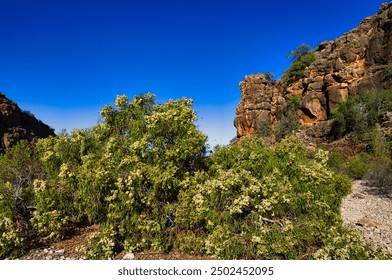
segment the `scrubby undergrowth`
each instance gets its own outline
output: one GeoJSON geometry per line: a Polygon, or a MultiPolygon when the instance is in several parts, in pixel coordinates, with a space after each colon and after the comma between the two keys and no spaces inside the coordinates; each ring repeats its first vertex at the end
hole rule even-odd
{"type": "Polygon", "coordinates": [[[334,136],[338,139],[342,137],[346,138],[350,146],[354,148],[357,152],[353,157],[348,157],[336,152],[331,155],[329,161],[329,165],[334,169],[345,173],[353,179],[359,179],[363,178],[367,179],[373,188],[381,195],[392,197],[392,132],[390,126],[392,107],[392,90],[379,90],[381,91],[370,92],[351,97],[345,102],[341,103],[333,113],[334,122],[333,127],[334,136]]]}
{"type": "Polygon", "coordinates": [[[209,255],[224,259],[361,259],[388,258],[387,252],[362,243],[357,233],[343,226],[340,210],[342,200],[350,191],[351,186],[348,177],[337,173],[328,167],[328,154],[322,150],[310,154],[298,139],[291,137],[284,139],[272,149],[265,147],[260,138],[246,139],[228,147],[218,147],[211,156],[206,156],[206,138],[194,124],[196,117],[189,99],[172,100],[164,104],[156,104],[152,94],[136,96],[131,102],[126,96],[118,96],[114,107],[106,106],[101,112],[103,121],[89,130],[75,130],[70,135],[66,133],[30,144],[23,142],[0,157],[0,218],[0,258],[13,258],[21,254],[31,242],[49,243],[65,237],[73,228],[100,223],[102,231],[92,237],[89,246],[81,249],[89,259],[109,259],[122,250],[134,252],[151,249],[165,252],[176,250],[190,254],[209,255]],[[11,160],[19,164],[11,170],[7,161],[11,160]],[[36,207],[34,215],[28,214],[29,205],[36,207]]]}

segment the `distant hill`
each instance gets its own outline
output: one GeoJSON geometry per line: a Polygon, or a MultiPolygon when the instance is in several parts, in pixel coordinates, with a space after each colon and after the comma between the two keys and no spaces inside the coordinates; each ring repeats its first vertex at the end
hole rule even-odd
{"type": "Polygon", "coordinates": [[[54,136],[54,130],[50,127],[41,121],[36,119],[34,115],[26,111],[22,111],[16,103],[10,100],[2,93],[0,93],[0,152],[3,152],[10,147],[20,140],[25,139],[30,140],[36,138],[45,138],[49,136],[54,136]]]}

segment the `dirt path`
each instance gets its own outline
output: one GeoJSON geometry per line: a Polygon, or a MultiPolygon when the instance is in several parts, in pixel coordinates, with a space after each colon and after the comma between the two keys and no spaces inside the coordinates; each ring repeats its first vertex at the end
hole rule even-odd
{"type": "Polygon", "coordinates": [[[386,247],[388,251],[392,254],[392,200],[384,196],[374,194],[374,190],[370,188],[364,180],[353,181],[353,191],[349,196],[344,199],[342,207],[342,214],[345,223],[354,225],[363,232],[364,240],[371,243],[386,247]]]}

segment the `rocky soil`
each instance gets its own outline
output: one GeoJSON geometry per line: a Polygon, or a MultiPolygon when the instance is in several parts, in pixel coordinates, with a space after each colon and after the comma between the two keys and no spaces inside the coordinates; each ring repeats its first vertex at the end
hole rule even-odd
{"type": "MultiPolygon", "coordinates": [[[[45,246],[38,248],[32,249],[19,259],[21,260],[83,260],[84,258],[83,253],[79,250],[83,246],[87,247],[89,237],[100,230],[98,225],[94,225],[89,227],[81,229],[68,239],[55,243],[49,246],[45,246]]],[[[177,252],[171,252],[168,254],[152,251],[145,251],[147,252],[134,253],[136,254],[122,252],[113,259],[118,260],[203,260],[212,259],[212,257],[188,255],[177,252]]]]}
{"type": "Polygon", "coordinates": [[[386,247],[390,254],[392,254],[392,200],[389,198],[377,193],[371,188],[368,186],[367,181],[361,180],[353,182],[353,192],[343,201],[342,210],[342,215],[346,224],[351,224],[362,231],[364,240],[371,243],[386,247]]]}
{"type": "Polygon", "coordinates": [[[77,232],[71,238],[55,243],[50,246],[44,246],[39,248],[31,249],[28,253],[19,259],[23,260],[76,260],[83,259],[83,254],[77,249],[82,246],[87,246],[89,236],[95,232],[99,231],[99,226],[93,226],[81,229],[77,232]]]}

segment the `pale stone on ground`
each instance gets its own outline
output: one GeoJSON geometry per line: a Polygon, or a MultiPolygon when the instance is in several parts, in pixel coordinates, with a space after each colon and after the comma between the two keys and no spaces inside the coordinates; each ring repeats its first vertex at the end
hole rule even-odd
{"type": "Polygon", "coordinates": [[[363,232],[363,237],[365,241],[385,247],[392,255],[392,200],[388,198],[369,193],[370,189],[365,182],[367,181],[359,180],[353,182],[353,191],[349,196],[344,199],[342,207],[342,215],[345,223],[354,225],[357,228],[363,232]]]}

